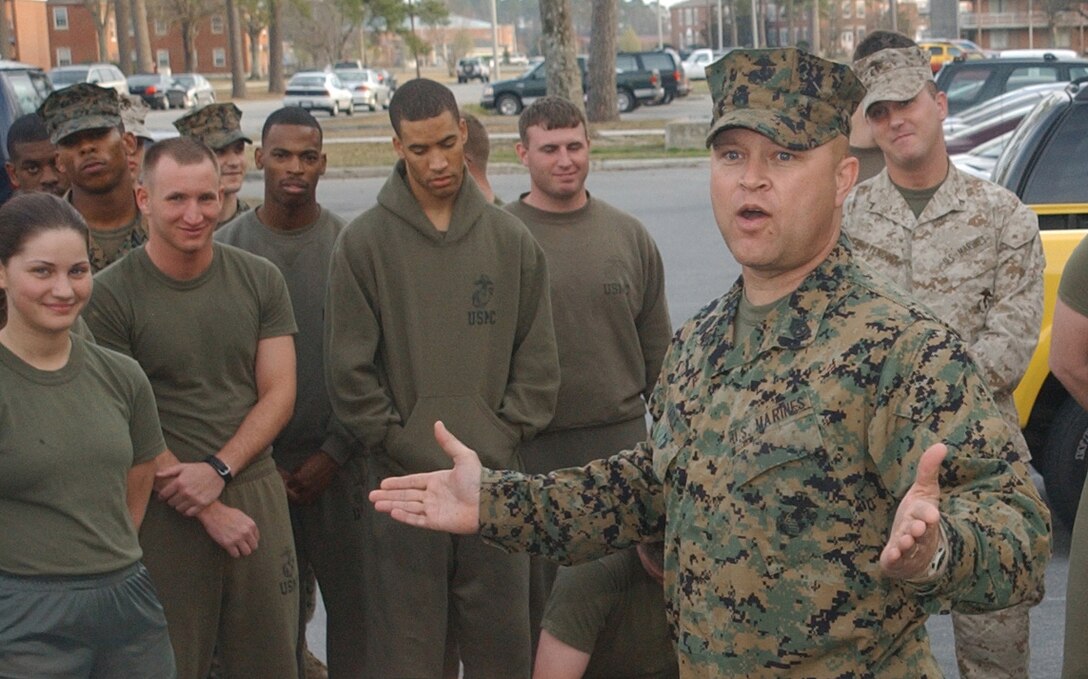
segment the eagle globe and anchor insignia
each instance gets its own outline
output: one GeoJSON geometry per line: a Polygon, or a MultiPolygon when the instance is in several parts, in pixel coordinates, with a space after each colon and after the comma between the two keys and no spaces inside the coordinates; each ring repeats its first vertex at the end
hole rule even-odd
{"type": "Polygon", "coordinates": [[[481,274],[474,282],[474,287],[471,298],[473,309],[468,311],[468,322],[470,326],[477,326],[494,325],[496,321],[496,311],[486,308],[494,296],[494,283],[490,277],[485,274],[481,274]]]}

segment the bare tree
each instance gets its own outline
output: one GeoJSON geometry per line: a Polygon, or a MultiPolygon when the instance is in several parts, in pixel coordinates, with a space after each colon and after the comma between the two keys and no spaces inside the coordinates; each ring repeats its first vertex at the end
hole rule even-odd
{"type": "Polygon", "coordinates": [[[282,28],[282,0],[268,0],[269,14],[269,80],[268,92],[281,94],[285,92],[285,77],[282,28]]]}
{"type": "Polygon", "coordinates": [[[134,27],[134,32],[138,71],[150,73],[155,71],[155,63],[152,57],[150,43],[150,37],[148,25],[148,13],[145,0],[132,0],[132,19],[134,27]]]}
{"type": "Polygon", "coordinates": [[[616,30],[618,14],[618,0],[592,0],[592,24],[588,72],[588,92],[587,116],[590,122],[614,121],[619,119],[616,95],[616,30]]]}
{"type": "Polygon", "coordinates": [[[242,22],[249,41],[251,65],[249,79],[257,80],[264,76],[260,56],[261,48],[260,37],[269,22],[267,4],[262,0],[234,0],[237,7],[242,15],[242,22]]]}
{"type": "Polygon", "coordinates": [[[125,75],[131,75],[133,71],[133,61],[132,57],[133,47],[132,35],[129,34],[133,26],[132,22],[131,7],[129,0],[113,0],[116,23],[116,32],[119,55],[119,67],[125,75]]]}
{"type": "Polygon", "coordinates": [[[245,77],[240,16],[235,0],[226,0],[226,6],[228,37],[228,44],[232,81],[232,98],[245,98],[247,94],[247,89],[245,77]]]}
{"type": "Polygon", "coordinates": [[[581,70],[577,61],[577,50],[573,28],[570,0],[540,0],[539,4],[542,24],[542,34],[543,50],[547,65],[547,90],[548,94],[565,98],[580,108],[584,108],[581,70]]]}
{"type": "Polygon", "coordinates": [[[184,71],[189,72],[195,71],[197,67],[196,38],[202,21],[217,10],[212,0],[159,0],[158,11],[161,19],[170,23],[175,23],[179,26],[183,45],[184,63],[184,71]]]}
{"type": "Polygon", "coordinates": [[[112,7],[110,3],[103,0],[84,0],[83,5],[91,17],[95,27],[97,40],[96,61],[109,61],[109,37],[108,33],[109,21],[112,11],[112,7]]]}

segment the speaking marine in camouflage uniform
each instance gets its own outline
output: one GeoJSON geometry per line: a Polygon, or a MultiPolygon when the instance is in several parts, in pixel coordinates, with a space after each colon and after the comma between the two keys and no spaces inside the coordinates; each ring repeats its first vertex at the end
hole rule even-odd
{"type": "Polygon", "coordinates": [[[252,140],[245,135],[240,128],[241,111],[234,103],[212,103],[187,113],[173,123],[181,135],[193,137],[201,141],[215,152],[219,166],[224,197],[217,228],[220,228],[252,208],[249,204],[239,198],[248,166],[246,155],[246,144],[252,144],[252,140]]]}
{"type": "Polygon", "coordinates": [[[1037,589],[1049,557],[1049,514],[1024,472],[1022,440],[997,409],[962,340],[914,301],[860,267],[839,228],[841,207],[856,177],[857,160],[847,156],[850,116],[865,91],[850,69],[793,49],[735,50],[714,65],[709,74],[715,108],[707,145],[711,147],[711,198],[718,227],[743,272],[735,286],[681,327],[669,350],[651,400],[652,428],[647,442],[603,461],[541,477],[482,470],[475,455],[438,424],[435,435],[456,464],[453,470],[387,480],[371,496],[378,509],[412,525],[478,534],[500,546],[576,563],[642,541],[665,540],[665,596],[683,677],[941,677],[923,626],[928,615],[952,608],[984,610],[1013,605],[1037,589]]]}
{"type": "MultiPolygon", "coordinates": [[[[928,55],[902,34],[877,30],[857,47],[862,57],[853,65],[868,91],[861,105],[867,126],[885,155],[886,170],[855,188],[844,207],[843,227],[860,259],[920,301],[961,336],[1007,420],[1016,429],[1020,428],[1012,393],[1024,373],[1035,349],[1043,311],[1043,272],[1045,265],[1036,215],[1005,188],[959,171],[949,160],[941,124],[947,113],[947,98],[933,84],[928,55]]],[[[953,612],[957,659],[962,679],[1024,679],[1029,676],[1029,608],[1041,599],[1041,593],[1017,606],[976,616],[953,612]]]]}
{"type": "Polygon", "coordinates": [[[92,269],[97,272],[147,241],[147,227],[137,206],[134,191],[134,180],[129,165],[129,159],[135,151],[135,137],[126,131],[122,121],[119,96],[115,90],[88,83],[81,83],[53,92],[38,108],[58,152],[58,165],[67,176],[71,186],[66,198],[86,220],[89,228],[89,250],[92,269]]]}

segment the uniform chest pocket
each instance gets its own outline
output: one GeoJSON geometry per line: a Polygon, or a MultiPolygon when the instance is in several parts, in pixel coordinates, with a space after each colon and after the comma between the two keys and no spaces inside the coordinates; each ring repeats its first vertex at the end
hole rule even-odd
{"type": "Polygon", "coordinates": [[[780,493],[785,490],[796,491],[808,486],[809,477],[818,472],[818,453],[824,449],[817,413],[807,405],[791,411],[787,405],[779,407],[748,419],[729,433],[737,445],[734,451],[730,487],[735,491],[743,491],[747,486],[769,484],[780,493]]]}

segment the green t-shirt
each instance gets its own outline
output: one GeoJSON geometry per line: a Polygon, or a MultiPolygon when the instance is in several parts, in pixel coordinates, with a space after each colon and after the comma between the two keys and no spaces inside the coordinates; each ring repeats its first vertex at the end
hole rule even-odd
{"type": "Polygon", "coordinates": [[[667,624],[663,587],[646,573],[634,547],[588,563],[560,570],[545,609],[541,627],[562,642],[591,656],[583,679],[671,679],[679,676],[677,656],[667,624]]]}
{"type": "Polygon", "coordinates": [[[1063,271],[1058,292],[1059,297],[1065,304],[1078,313],[1084,316],[1088,316],[1088,238],[1084,238],[1073,251],[1063,271]]]}
{"type": "Polygon", "coordinates": [[[126,503],[128,470],[137,464],[151,460],[166,449],[150,384],[138,365],[130,359],[73,336],[69,362],[56,372],[35,369],[0,344],[0,485],[0,571],[22,575],[88,575],[114,571],[136,562],[142,554],[126,503]]]}
{"type": "MultiPolygon", "coordinates": [[[[296,327],[286,285],[280,271],[266,260],[233,247],[215,243],[212,263],[204,273],[192,280],[181,281],[166,276],[152,262],[142,246],[95,276],[95,288],[84,315],[98,343],[136,358],[152,383],[166,441],[171,451],[183,462],[196,462],[218,451],[235,433],[257,400],[255,364],[259,340],[295,333],[296,327]]],[[[266,451],[253,461],[270,454],[266,451]]]]}
{"type": "Polygon", "coordinates": [[[935,186],[923,189],[909,189],[893,184],[905,201],[916,219],[920,216],[926,207],[940,188],[944,181],[935,186]]]}
{"type": "Polygon", "coordinates": [[[746,295],[742,294],[738,305],[738,309],[735,317],[733,331],[733,339],[734,345],[739,345],[759,326],[776,307],[787,303],[789,295],[785,296],[767,304],[759,305],[754,305],[749,302],[746,295]]]}

